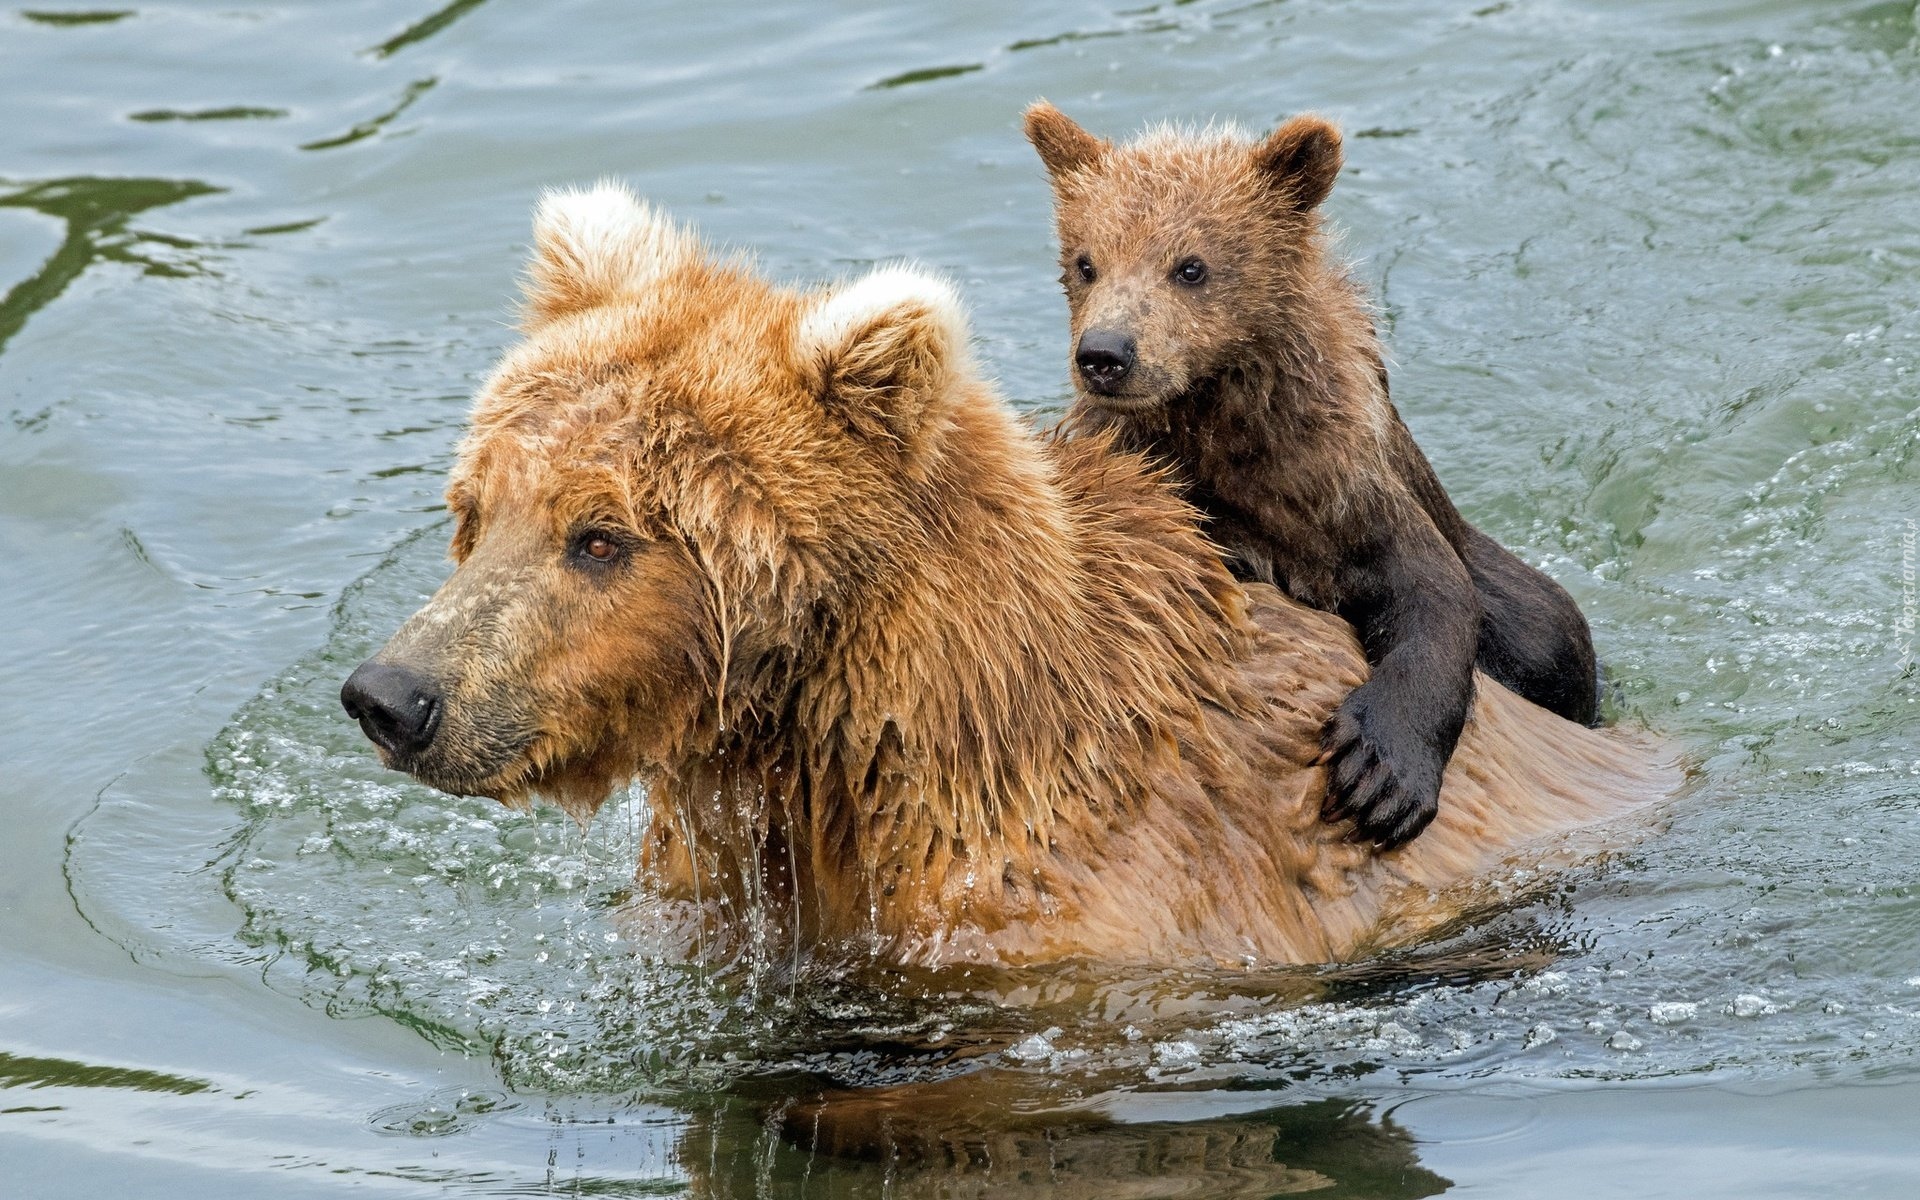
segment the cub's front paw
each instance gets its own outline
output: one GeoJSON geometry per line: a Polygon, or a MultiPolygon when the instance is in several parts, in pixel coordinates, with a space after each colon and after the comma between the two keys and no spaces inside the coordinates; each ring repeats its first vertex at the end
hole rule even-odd
{"type": "Polygon", "coordinates": [[[1352,692],[1323,728],[1320,761],[1329,767],[1323,814],[1328,821],[1353,820],[1356,840],[1373,841],[1382,851],[1404,845],[1425,829],[1438,813],[1439,791],[1445,763],[1430,741],[1396,712],[1390,698],[1374,692],[1371,681],[1352,692]]]}

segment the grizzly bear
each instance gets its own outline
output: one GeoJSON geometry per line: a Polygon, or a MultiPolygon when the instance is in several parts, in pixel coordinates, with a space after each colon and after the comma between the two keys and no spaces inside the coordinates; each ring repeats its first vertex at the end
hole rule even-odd
{"type": "Polygon", "coordinates": [[[1475,668],[1571,722],[1592,726],[1597,718],[1596,664],[1587,621],[1566,591],[1462,519],[1390,401],[1384,361],[1366,299],[1329,250],[1319,211],[1342,164],[1341,137],[1317,117],[1296,117],[1256,144],[1222,130],[1196,134],[1161,128],[1116,148],[1042,101],[1029,108],[1024,125],[1052,180],[1072,337],[1076,399],[1069,421],[1172,466],[1239,575],[1277,585],[1295,600],[1346,618],[1358,631],[1372,673],[1336,710],[1323,733],[1330,819],[1353,819],[1356,834],[1389,849],[1417,836],[1437,813],[1443,778],[1471,704],[1475,668]]]}
{"type": "Polygon", "coordinates": [[[1073,959],[1167,963],[1316,962],[1418,934],[1473,899],[1459,885],[1523,841],[1660,793],[1669,775],[1627,738],[1570,727],[1492,684],[1483,688],[1434,828],[1407,849],[1380,856],[1319,819],[1325,772],[1314,765],[1320,728],[1366,667],[1346,623],[1232,578],[1189,507],[1145,460],[1096,438],[1040,437],[997,397],[970,360],[966,320],[951,287],[920,270],[886,267],[833,290],[776,288],[614,186],[550,194],[538,213],[523,339],[483,384],[448,489],[455,569],[446,583],[342,689],[342,702],[391,765],[438,789],[520,803],[541,794],[586,818],[612,790],[637,779],[648,795],[642,874],[662,928],[688,929],[709,955],[770,945],[897,964],[1031,963],[1073,959]]]}

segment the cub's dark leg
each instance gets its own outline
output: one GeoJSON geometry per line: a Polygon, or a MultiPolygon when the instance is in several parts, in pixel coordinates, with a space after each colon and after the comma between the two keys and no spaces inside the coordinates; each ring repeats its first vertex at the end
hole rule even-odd
{"type": "Polygon", "coordinates": [[[1481,618],[1477,657],[1480,669],[1524,698],[1567,719],[1592,727],[1598,720],[1597,667],[1588,623],[1570,595],[1551,578],[1531,567],[1479,530],[1466,526],[1462,545],[1463,557],[1479,597],[1481,618]]]}
{"type": "Polygon", "coordinates": [[[1415,529],[1388,527],[1375,546],[1343,563],[1338,582],[1343,599],[1337,611],[1358,629],[1372,672],[1370,679],[1347,697],[1323,730],[1321,760],[1329,766],[1325,815],[1331,820],[1353,818],[1359,835],[1387,850],[1415,838],[1437,815],[1441,781],[1470,707],[1480,614],[1474,588],[1464,564],[1432,524],[1422,519],[1415,529]]]}

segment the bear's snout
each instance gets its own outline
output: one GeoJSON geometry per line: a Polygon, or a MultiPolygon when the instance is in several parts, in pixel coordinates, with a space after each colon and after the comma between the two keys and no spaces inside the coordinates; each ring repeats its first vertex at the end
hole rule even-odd
{"type": "Polygon", "coordinates": [[[421,753],[433,742],[445,706],[439,685],[424,675],[406,667],[373,659],[364,663],[351,674],[341,689],[341,703],[348,716],[358,722],[368,739],[402,762],[421,753]]]}
{"type": "Polygon", "coordinates": [[[1089,388],[1098,393],[1113,394],[1133,369],[1137,354],[1137,345],[1134,337],[1109,329],[1090,329],[1080,337],[1075,354],[1075,362],[1089,388]]]}

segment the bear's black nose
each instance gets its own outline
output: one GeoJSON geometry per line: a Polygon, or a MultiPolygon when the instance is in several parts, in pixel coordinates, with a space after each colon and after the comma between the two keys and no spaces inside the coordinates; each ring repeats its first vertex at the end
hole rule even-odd
{"type": "Polygon", "coordinates": [[[1076,350],[1075,361],[1087,384],[1095,392],[1109,394],[1115,391],[1133,367],[1136,356],[1136,343],[1132,337],[1111,330],[1095,329],[1086,331],[1081,337],[1076,350]]]}
{"type": "Polygon", "coordinates": [[[406,667],[370,660],[356,669],[341,688],[341,702],[348,716],[357,721],[368,738],[392,754],[404,758],[421,752],[433,741],[443,706],[439,688],[428,678],[406,667]]]}

